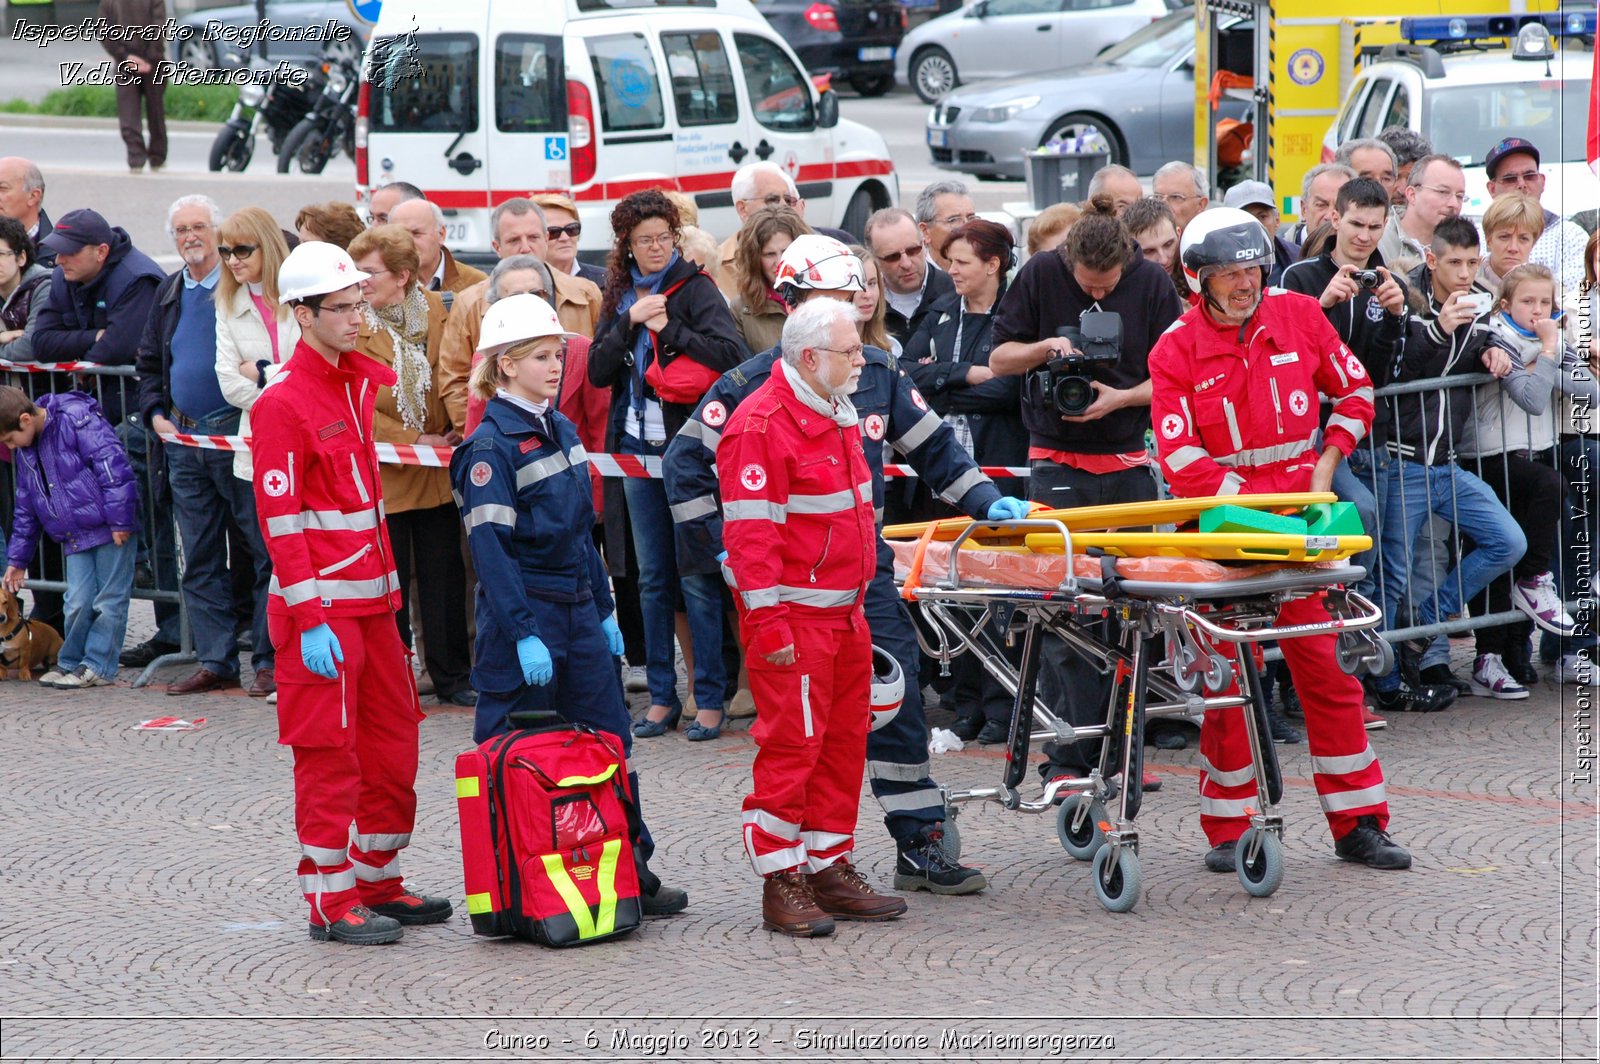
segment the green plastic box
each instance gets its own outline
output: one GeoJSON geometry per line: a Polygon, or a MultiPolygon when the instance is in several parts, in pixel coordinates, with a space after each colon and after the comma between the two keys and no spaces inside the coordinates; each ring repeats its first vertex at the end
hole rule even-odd
{"type": "Polygon", "coordinates": [[[1304,511],[1308,534],[1322,536],[1357,536],[1366,534],[1357,509],[1353,503],[1342,501],[1329,504],[1321,503],[1308,506],[1304,511]]]}
{"type": "Polygon", "coordinates": [[[1279,515],[1267,511],[1229,505],[1224,505],[1201,512],[1199,523],[1200,531],[1204,533],[1256,533],[1298,535],[1307,535],[1307,522],[1300,517],[1279,515]]]}

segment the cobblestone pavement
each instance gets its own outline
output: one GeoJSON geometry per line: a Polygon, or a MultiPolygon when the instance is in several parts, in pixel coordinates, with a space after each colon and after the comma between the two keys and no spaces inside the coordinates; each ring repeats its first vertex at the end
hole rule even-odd
{"type": "MultiPolygon", "coordinates": [[[[72,694],[0,683],[5,917],[0,922],[0,1059],[9,1060],[843,1060],[1576,1060],[1596,1057],[1596,807],[1593,783],[1579,780],[1578,690],[1541,684],[1526,703],[1465,699],[1444,715],[1399,717],[1373,739],[1390,781],[1394,833],[1417,857],[1411,873],[1379,873],[1336,862],[1316,803],[1305,745],[1280,748],[1287,780],[1286,881],[1272,898],[1249,898],[1234,878],[1205,872],[1194,792],[1198,750],[1150,751],[1166,787],[1148,797],[1140,819],[1145,895],[1133,914],[1110,915],[1094,899],[1087,868],[1061,851],[1052,819],[969,805],[959,821],[967,858],[983,867],[992,889],[967,898],[912,897],[909,915],[892,924],[842,925],[832,939],[793,942],[760,929],[758,887],[740,851],[738,810],[754,748],[742,721],[715,743],[689,744],[677,733],[637,744],[645,812],[661,845],[657,870],[691,892],[690,910],[621,942],[567,952],[473,937],[462,906],[452,758],[469,744],[470,716],[458,710],[426,706],[416,841],[404,857],[410,883],[457,899],[457,917],[383,949],[309,942],[294,878],[290,754],[277,745],[273,708],[235,694],[174,699],[128,686],[72,694]],[[208,719],[203,730],[183,734],[131,731],[134,722],[171,713],[208,719]]],[[[935,777],[952,787],[997,783],[1003,758],[988,748],[936,757],[935,777]]],[[[866,796],[857,861],[880,886],[892,879],[893,848],[866,796]]]]}

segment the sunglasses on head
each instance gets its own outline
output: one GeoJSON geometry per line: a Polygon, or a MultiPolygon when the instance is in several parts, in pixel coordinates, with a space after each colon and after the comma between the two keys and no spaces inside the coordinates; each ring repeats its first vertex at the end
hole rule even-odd
{"type": "Polygon", "coordinates": [[[259,245],[244,244],[233,246],[219,246],[217,250],[220,257],[224,259],[236,257],[241,260],[249,258],[259,249],[259,245]]]}
{"type": "Polygon", "coordinates": [[[907,256],[918,257],[924,252],[923,246],[919,244],[900,251],[884,255],[878,255],[877,258],[882,262],[893,265],[899,261],[902,257],[907,256]]]}
{"type": "Polygon", "coordinates": [[[581,234],[582,228],[582,223],[577,221],[561,226],[547,226],[547,239],[553,241],[564,235],[577,239],[581,234]]]}

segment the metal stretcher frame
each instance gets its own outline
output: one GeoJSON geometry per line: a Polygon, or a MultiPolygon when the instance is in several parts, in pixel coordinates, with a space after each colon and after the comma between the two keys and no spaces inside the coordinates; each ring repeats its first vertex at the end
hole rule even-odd
{"type": "Polygon", "coordinates": [[[1257,657],[1262,642],[1337,633],[1340,666],[1348,672],[1387,672],[1393,657],[1378,634],[1382,611],[1345,587],[1365,574],[1360,566],[1259,567],[1261,571],[1210,583],[1125,578],[1118,571],[1119,559],[1101,556],[1099,577],[1077,575],[1071,534],[1060,521],[1032,519],[1001,523],[1008,533],[1042,528],[1063,535],[1067,574],[1058,584],[1036,587],[976,586],[962,577],[962,549],[976,525],[949,546],[949,569],[941,580],[904,589],[934,630],[933,644],[918,630],[924,651],[947,671],[950,660],[968,652],[1014,699],[1001,785],[946,791],[946,845],[959,853],[958,806],[980,800],[1030,814],[1057,809],[1057,837],[1071,856],[1092,863],[1092,880],[1099,903],[1114,913],[1133,909],[1142,889],[1136,820],[1142,798],[1140,786],[1125,784],[1141,779],[1145,720],[1246,707],[1244,718],[1256,780],[1262,781],[1260,807],[1236,850],[1236,870],[1245,889],[1254,896],[1268,896],[1281,884],[1282,780],[1266,721],[1266,703],[1257,657]],[[1074,728],[1036,696],[1043,639],[1052,634],[1113,679],[1104,724],[1074,728]],[[1020,789],[1028,768],[1029,744],[1036,740],[1071,741],[1104,738],[1099,766],[1084,777],[1058,777],[1044,782],[1039,797],[1025,800],[1020,789]],[[1326,622],[1278,626],[1274,620],[1283,602],[1313,594],[1324,594],[1331,614],[1326,622]],[[1114,821],[1106,809],[1109,779],[1120,773],[1114,821]],[[1095,631],[1104,618],[1113,624],[1109,638],[1095,631]],[[1020,659],[1007,654],[1021,636],[1020,659]],[[1162,649],[1170,668],[1154,668],[1162,649]],[[1236,680],[1238,694],[1222,694],[1236,680]]]}

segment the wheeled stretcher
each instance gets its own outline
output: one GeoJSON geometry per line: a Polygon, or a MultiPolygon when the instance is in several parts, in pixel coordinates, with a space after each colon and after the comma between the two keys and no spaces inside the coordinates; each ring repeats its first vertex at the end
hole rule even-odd
{"type": "MultiPolygon", "coordinates": [[[[903,596],[917,604],[926,623],[922,648],[946,670],[957,656],[970,653],[1014,699],[1003,780],[999,786],[946,791],[946,847],[959,853],[958,808],[965,802],[986,801],[1033,814],[1055,810],[1059,841],[1071,856],[1091,863],[1096,898],[1111,912],[1127,912],[1137,903],[1142,887],[1136,818],[1140,808],[1144,725],[1147,719],[1242,709],[1262,800],[1236,850],[1236,874],[1247,893],[1268,896],[1282,883],[1282,780],[1266,720],[1266,692],[1260,678],[1262,643],[1336,632],[1339,667],[1350,674],[1388,672],[1393,653],[1378,633],[1383,614],[1371,601],[1346,589],[1366,574],[1346,559],[1371,545],[1368,536],[1255,538],[1242,555],[1235,545],[1197,539],[1193,532],[1135,533],[1113,544],[1067,517],[1074,511],[1050,511],[1021,521],[967,524],[952,538],[947,527],[924,526],[917,540],[891,541],[903,596]],[[1042,644],[1055,636],[1114,680],[1104,723],[1074,728],[1036,697],[1042,644]],[[1099,766],[1087,776],[1045,780],[1036,798],[1022,795],[1032,740],[1069,741],[1104,738],[1099,766]],[[1285,601],[1320,595],[1329,612],[1326,622],[1280,626],[1276,616],[1285,601]],[[1317,561],[1231,561],[1266,547],[1269,557],[1317,561]],[[1108,781],[1116,776],[1133,784],[1117,787],[1114,816],[1108,809],[1108,781]],[[1112,638],[1098,635],[1107,617],[1112,638]]],[[[1203,509],[1202,500],[1188,500],[1189,510],[1203,509]]]]}

